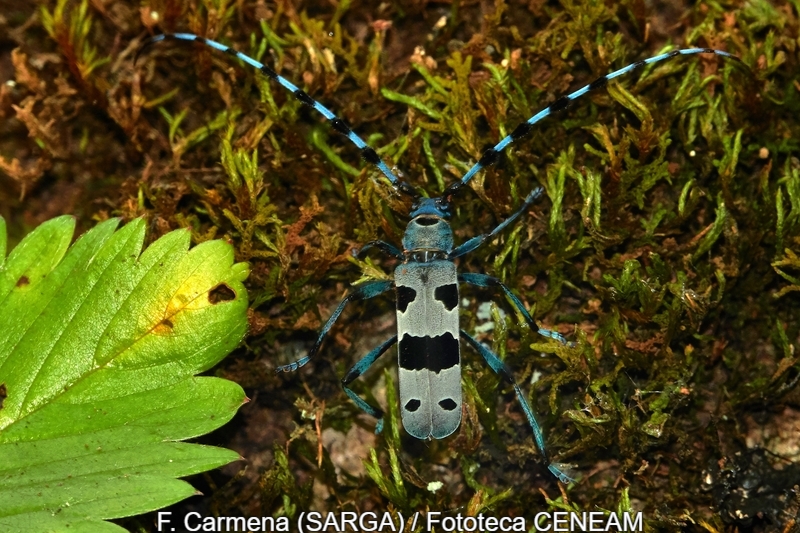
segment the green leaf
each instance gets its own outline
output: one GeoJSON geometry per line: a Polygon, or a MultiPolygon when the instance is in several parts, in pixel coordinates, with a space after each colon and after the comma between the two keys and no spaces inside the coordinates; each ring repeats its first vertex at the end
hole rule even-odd
{"type": "MultiPolygon", "coordinates": [[[[240,343],[246,331],[247,294],[242,283],[249,273],[246,263],[233,264],[233,247],[222,241],[208,241],[189,250],[190,231],[178,230],[167,234],[142,251],[145,234],[145,220],[134,220],[116,232],[117,220],[103,222],[70,245],[76,222],[66,215],[44,223],[26,237],[7,257],[0,253],[0,382],[7,396],[0,400],[0,532],[100,532],[125,531],[116,525],[101,521],[155,510],[197,493],[188,483],[175,479],[224,465],[240,457],[231,450],[177,442],[209,432],[227,422],[246,399],[240,386],[219,378],[194,376],[214,365],[240,343]]],[[[5,252],[5,225],[0,217],[0,251],[5,252]]]]}

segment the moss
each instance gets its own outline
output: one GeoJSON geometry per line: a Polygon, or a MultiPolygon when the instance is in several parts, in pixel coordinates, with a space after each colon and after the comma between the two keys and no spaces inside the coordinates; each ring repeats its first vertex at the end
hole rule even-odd
{"type": "MultiPolygon", "coordinates": [[[[703,486],[705,468],[755,444],[777,451],[786,441],[770,437],[797,416],[800,255],[800,80],[797,2],[729,1],[653,8],[641,1],[459,3],[309,4],[303,11],[291,3],[158,1],[107,5],[58,0],[35,10],[20,3],[0,23],[7,39],[0,65],[16,82],[0,87],[0,209],[15,240],[36,223],[61,213],[74,213],[84,229],[105,218],[147,216],[154,237],[188,225],[196,242],[222,236],[234,242],[238,260],[250,261],[251,329],[247,344],[216,371],[245,384],[254,400],[216,441],[236,447],[255,467],[209,477],[204,506],[221,514],[295,515],[299,509],[457,509],[531,517],[543,509],[644,509],[648,528],[722,531],[736,526],[775,529],[787,518],[768,515],[752,524],[723,522],[718,492],[703,486]],[[680,45],[723,48],[741,57],[747,69],[715,56],[685,57],[652,65],[580,100],[565,112],[540,124],[457,197],[453,226],[459,242],[487,230],[512,211],[539,184],[547,192],[519,223],[460,263],[460,269],[499,276],[519,294],[538,321],[578,341],[574,349],[537,337],[515,317],[494,316],[494,348],[506,359],[540,415],[554,459],[576,464],[584,480],[561,488],[542,466],[514,394],[465,349],[465,417],[459,434],[442,442],[418,443],[399,431],[391,372],[372,371],[355,389],[393,412],[381,437],[369,437],[374,427],[340,391],[339,379],[359,356],[392,335],[392,301],[369,301],[344,314],[315,364],[290,377],[276,377],[271,370],[303,353],[352,282],[389,276],[393,264],[378,255],[354,260],[350,251],[377,237],[399,243],[409,206],[346,140],[279,87],[225,56],[202,46],[161,42],[133,61],[144,34],[188,30],[222,41],[263,61],[340,115],[413,185],[433,197],[465,172],[484,150],[555,98],[615,68],[680,45]],[[346,432],[359,436],[346,453],[319,444],[346,432]]],[[[501,296],[467,288],[463,326],[474,332],[477,303],[501,296]]],[[[393,369],[392,354],[377,366],[393,369]]]]}

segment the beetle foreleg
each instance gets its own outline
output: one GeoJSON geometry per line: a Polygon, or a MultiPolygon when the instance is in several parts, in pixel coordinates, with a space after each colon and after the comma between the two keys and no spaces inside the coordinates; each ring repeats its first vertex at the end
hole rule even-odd
{"type": "Polygon", "coordinates": [[[457,276],[460,282],[469,284],[483,288],[491,288],[500,287],[515,309],[520,313],[531,328],[537,331],[540,335],[557,340],[560,343],[571,347],[576,345],[574,342],[567,341],[565,337],[557,332],[538,326],[519,298],[503,283],[498,279],[484,274],[474,273],[464,273],[457,276]]]}
{"type": "Polygon", "coordinates": [[[382,280],[380,281],[369,281],[356,286],[350,293],[348,293],[322,328],[314,345],[307,355],[287,365],[279,366],[276,370],[277,373],[294,371],[308,363],[317,353],[329,331],[341,314],[348,302],[355,299],[363,300],[372,298],[388,291],[392,288],[394,282],[382,280]]]}

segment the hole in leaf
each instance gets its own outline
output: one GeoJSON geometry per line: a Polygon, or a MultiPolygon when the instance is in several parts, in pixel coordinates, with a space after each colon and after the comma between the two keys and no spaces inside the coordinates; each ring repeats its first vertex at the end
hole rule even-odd
{"type": "Polygon", "coordinates": [[[27,276],[23,275],[19,279],[16,284],[17,287],[21,287],[26,286],[30,284],[30,280],[27,276]]]}
{"type": "Polygon", "coordinates": [[[212,289],[209,293],[209,302],[212,304],[216,304],[220,302],[234,300],[236,297],[236,293],[229,287],[225,284],[220,284],[212,289]]]}
{"type": "Polygon", "coordinates": [[[1,383],[3,384],[0,384],[0,409],[4,408],[3,407],[4,400],[7,396],[7,389],[5,383],[1,383]]]}

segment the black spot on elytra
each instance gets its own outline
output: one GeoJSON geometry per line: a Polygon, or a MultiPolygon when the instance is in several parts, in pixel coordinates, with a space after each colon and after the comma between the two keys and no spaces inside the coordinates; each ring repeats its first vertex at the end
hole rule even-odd
{"type": "Polygon", "coordinates": [[[223,301],[230,301],[236,299],[236,293],[229,287],[225,284],[220,284],[211,290],[208,297],[211,304],[216,304],[223,301]]]}
{"type": "Polygon", "coordinates": [[[447,411],[453,411],[457,406],[456,402],[452,399],[451,398],[447,398],[438,402],[439,404],[442,408],[443,409],[447,411]]]}
{"type": "Polygon", "coordinates": [[[427,370],[437,373],[459,364],[459,349],[458,340],[448,331],[443,335],[432,337],[427,336],[417,337],[405,334],[399,342],[400,367],[411,371],[427,370]]]}
{"type": "Polygon", "coordinates": [[[420,400],[416,399],[412,399],[407,402],[405,406],[405,409],[410,412],[415,412],[420,408],[421,404],[420,400]]]}
{"type": "Polygon", "coordinates": [[[452,311],[458,304],[458,288],[456,284],[447,284],[449,285],[440,286],[435,289],[434,294],[435,299],[442,302],[448,311],[452,311]]]}
{"type": "Polygon", "coordinates": [[[23,275],[19,279],[16,284],[17,287],[21,287],[26,286],[30,284],[30,280],[27,276],[23,275]]]}
{"type": "Polygon", "coordinates": [[[410,287],[402,286],[397,285],[396,289],[397,295],[397,309],[401,312],[406,312],[408,305],[416,299],[416,291],[410,287]]]}

